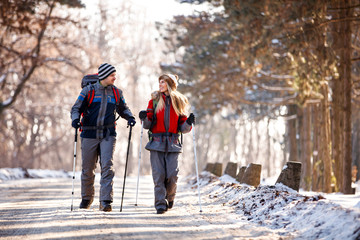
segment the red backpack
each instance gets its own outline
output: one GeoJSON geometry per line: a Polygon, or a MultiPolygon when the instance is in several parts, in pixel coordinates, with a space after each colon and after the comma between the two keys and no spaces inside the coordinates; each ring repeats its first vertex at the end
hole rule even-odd
{"type": "MultiPolygon", "coordinates": [[[[99,81],[98,74],[89,74],[84,76],[81,82],[81,87],[83,88],[89,85],[90,85],[90,89],[88,92],[87,97],[88,107],[92,104],[95,94],[95,90],[93,84],[94,84],[99,81]]],[[[113,86],[112,85],[112,89],[115,97],[115,103],[117,103],[120,97],[119,89],[113,86]]]]}

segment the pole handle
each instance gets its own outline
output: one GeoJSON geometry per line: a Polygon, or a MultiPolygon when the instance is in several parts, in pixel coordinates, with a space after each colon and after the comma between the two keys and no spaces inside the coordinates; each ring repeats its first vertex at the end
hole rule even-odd
{"type": "Polygon", "coordinates": [[[77,135],[78,128],[75,128],[75,137],[74,142],[77,142],[77,139],[78,135],[77,137],[78,133],[77,135]]]}

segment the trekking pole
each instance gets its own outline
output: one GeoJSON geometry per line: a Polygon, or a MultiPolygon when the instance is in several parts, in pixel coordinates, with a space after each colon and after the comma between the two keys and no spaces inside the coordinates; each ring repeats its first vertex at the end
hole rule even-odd
{"type": "Polygon", "coordinates": [[[137,206],[138,195],[139,181],[140,170],[141,156],[142,144],[143,128],[144,122],[142,121],[141,129],[140,144],[139,153],[138,168],[137,184],[136,193],[136,199],[135,206],[137,206]]]}
{"type": "Polygon", "coordinates": [[[132,126],[130,126],[129,137],[128,141],[128,145],[126,159],[125,169],[124,178],[123,184],[122,195],[121,203],[120,212],[122,212],[123,201],[124,193],[125,185],[127,170],[128,159],[130,146],[131,135],[132,131],[132,126]]]}
{"type": "Polygon", "coordinates": [[[199,178],[198,167],[196,151],[196,147],[195,134],[195,125],[194,123],[192,124],[193,130],[193,139],[194,151],[195,163],[197,179],[198,193],[199,202],[200,210],[200,214],[202,211],[201,204],[200,191],[199,178]]]}
{"type": "Polygon", "coordinates": [[[77,143],[77,128],[75,128],[75,132],[74,149],[74,154],[73,169],[72,186],[72,196],[71,207],[71,211],[73,211],[73,206],[74,190],[74,185],[75,173],[76,159],[77,143]]]}

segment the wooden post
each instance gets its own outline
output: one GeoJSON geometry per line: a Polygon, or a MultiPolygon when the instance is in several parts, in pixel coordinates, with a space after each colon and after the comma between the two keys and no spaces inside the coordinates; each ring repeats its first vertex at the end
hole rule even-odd
{"type": "Polygon", "coordinates": [[[239,171],[236,177],[236,180],[239,182],[241,182],[242,178],[244,175],[246,168],[247,167],[243,166],[239,168],[239,171]]]}
{"type": "Polygon", "coordinates": [[[247,167],[241,180],[240,183],[246,184],[257,187],[260,183],[261,171],[261,166],[260,164],[256,164],[250,163],[247,167]]]}
{"type": "Polygon", "coordinates": [[[236,178],[237,168],[237,163],[232,162],[228,162],[228,163],[225,170],[224,174],[226,174],[234,178],[236,178]]]}
{"type": "Polygon", "coordinates": [[[222,163],[215,163],[212,173],[215,175],[220,177],[221,175],[222,177],[222,163]]]}
{"type": "Polygon", "coordinates": [[[300,182],[301,178],[301,168],[302,164],[299,162],[294,162],[288,161],[290,162],[287,162],[279,176],[276,182],[277,183],[281,183],[297,191],[299,191],[300,182]]]}
{"type": "Polygon", "coordinates": [[[214,168],[214,163],[207,163],[205,169],[205,171],[207,171],[211,173],[212,173],[212,172],[214,168]]]}

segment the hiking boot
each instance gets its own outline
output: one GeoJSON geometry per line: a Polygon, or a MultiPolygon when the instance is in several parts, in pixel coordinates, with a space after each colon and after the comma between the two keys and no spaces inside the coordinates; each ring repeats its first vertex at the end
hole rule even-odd
{"type": "Polygon", "coordinates": [[[94,200],[90,200],[82,199],[81,203],[80,204],[80,209],[89,209],[93,201],[94,200]]]}
{"type": "Polygon", "coordinates": [[[169,201],[168,204],[167,208],[168,206],[168,209],[171,209],[173,207],[174,201],[169,201]]]}
{"type": "Polygon", "coordinates": [[[111,201],[100,201],[99,210],[101,211],[108,212],[112,211],[111,201]]]}
{"type": "Polygon", "coordinates": [[[157,210],[157,214],[162,214],[166,212],[166,209],[160,208],[158,209],[157,210]]]}

